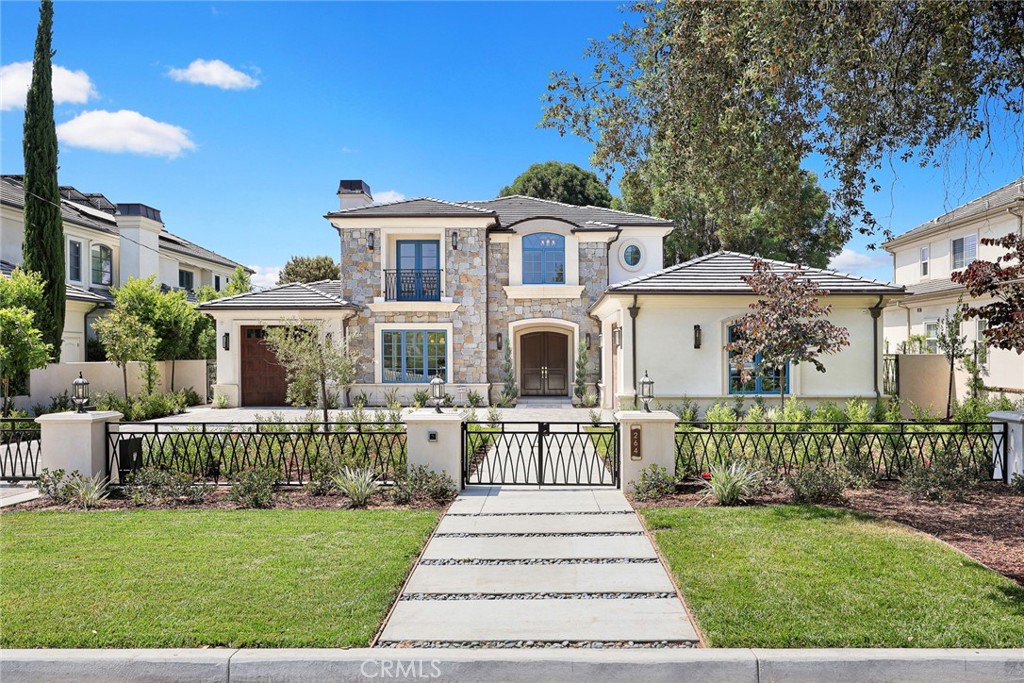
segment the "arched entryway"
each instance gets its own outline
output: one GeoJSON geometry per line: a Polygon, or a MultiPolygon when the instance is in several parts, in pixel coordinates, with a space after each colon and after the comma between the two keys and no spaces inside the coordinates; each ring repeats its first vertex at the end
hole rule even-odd
{"type": "Polygon", "coordinates": [[[572,380],[571,375],[571,336],[564,332],[549,330],[524,332],[519,338],[520,380],[520,393],[524,396],[568,396],[572,380]]]}

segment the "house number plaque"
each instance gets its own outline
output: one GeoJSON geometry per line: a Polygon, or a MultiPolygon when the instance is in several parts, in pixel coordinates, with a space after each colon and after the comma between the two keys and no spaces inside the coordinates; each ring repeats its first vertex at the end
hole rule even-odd
{"type": "Polygon", "coordinates": [[[630,429],[630,454],[631,460],[637,461],[642,459],[641,451],[642,447],[641,426],[639,425],[633,425],[630,429]]]}

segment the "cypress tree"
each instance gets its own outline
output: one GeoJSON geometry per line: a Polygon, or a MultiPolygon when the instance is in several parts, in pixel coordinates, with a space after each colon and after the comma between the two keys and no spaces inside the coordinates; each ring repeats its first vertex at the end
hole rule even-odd
{"type": "Polygon", "coordinates": [[[26,270],[38,272],[44,280],[44,313],[42,319],[35,321],[45,341],[52,345],[54,362],[59,362],[65,316],[65,250],[60,208],[60,197],[57,176],[58,145],[53,114],[52,75],[52,38],[53,0],[42,0],[34,54],[32,78],[26,101],[23,138],[25,203],[24,266],[26,270]]]}

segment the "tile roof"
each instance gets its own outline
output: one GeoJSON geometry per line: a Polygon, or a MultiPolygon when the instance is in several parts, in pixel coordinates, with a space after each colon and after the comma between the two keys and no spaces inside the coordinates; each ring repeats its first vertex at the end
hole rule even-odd
{"type": "MultiPolygon", "coordinates": [[[[113,299],[108,292],[95,292],[73,284],[66,284],[66,298],[71,300],[91,302],[103,305],[112,303],[113,299]]],[[[4,260],[0,260],[0,275],[6,276],[10,276],[16,265],[4,260]]]]}
{"type": "Polygon", "coordinates": [[[292,309],[358,309],[359,307],[343,299],[341,281],[337,280],[326,280],[312,283],[291,283],[263,290],[210,301],[200,304],[201,310],[292,309]]]}
{"type": "Polygon", "coordinates": [[[935,280],[929,280],[906,286],[906,292],[908,296],[914,297],[956,292],[959,291],[963,292],[966,291],[965,287],[948,279],[939,279],[935,280]]]}
{"type": "MultiPolygon", "coordinates": [[[[750,293],[750,288],[742,278],[753,273],[752,264],[756,257],[735,252],[719,251],[659,271],[608,286],[607,293],[654,294],[735,294],[750,293]]],[[[871,279],[836,272],[830,270],[804,267],[802,271],[802,279],[813,281],[815,285],[832,294],[898,294],[903,292],[903,288],[871,279]]],[[[782,273],[791,270],[796,264],[766,259],[761,259],[773,266],[775,272],[782,273]]]]}
{"type": "Polygon", "coordinates": [[[496,227],[510,228],[521,221],[540,218],[552,218],[574,224],[578,230],[591,230],[595,231],[616,230],[626,226],[658,226],[669,227],[674,224],[670,221],[649,216],[593,206],[577,206],[554,201],[518,195],[480,201],[450,202],[432,198],[417,198],[382,204],[377,204],[326,213],[326,218],[343,217],[473,217],[490,216],[494,218],[496,227]]]}
{"type": "Polygon", "coordinates": [[[159,237],[161,250],[164,250],[222,265],[233,269],[239,265],[252,275],[253,270],[227,258],[163,229],[159,237]]]}
{"type": "MultiPolygon", "coordinates": [[[[117,234],[116,224],[113,217],[103,218],[103,213],[93,207],[90,212],[83,207],[79,207],[75,203],[62,198],[61,203],[61,216],[62,220],[77,226],[110,234],[117,234]]],[[[24,209],[24,186],[19,176],[3,175],[0,179],[0,203],[19,209],[24,209]]]]}
{"type": "Polygon", "coordinates": [[[973,216],[982,214],[993,209],[1010,206],[1016,202],[1024,202],[1024,176],[1015,180],[995,190],[968,202],[948,212],[891,239],[884,243],[883,247],[895,246],[918,237],[940,229],[953,222],[973,216]]]}

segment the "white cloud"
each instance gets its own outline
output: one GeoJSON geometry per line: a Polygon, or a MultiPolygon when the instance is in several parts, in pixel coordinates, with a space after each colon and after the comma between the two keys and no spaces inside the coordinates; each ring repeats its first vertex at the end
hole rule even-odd
{"type": "Polygon", "coordinates": [[[269,266],[249,265],[248,267],[255,271],[251,277],[251,281],[255,289],[260,290],[276,286],[282,266],[269,266]]]}
{"type": "Polygon", "coordinates": [[[875,251],[867,253],[859,252],[850,248],[843,248],[840,254],[834,257],[829,264],[829,268],[837,271],[849,273],[857,273],[867,270],[882,268],[890,266],[891,261],[887,254],[875,251]]]}
{"type": "MultiPolygon", "coordinates": [[[[83,104],[98,94],[88,74],[84,71],[73,71],[58,65],[53,65],[52,82],[53,97],[56,104],[83,104]]],[[[24,108],[26,99],[32,76],[32,61],[10,63],[0,67],[0,110],[4,111],[24,108]]]]}
{"type": "Polygon", "coordinates": [[[260,84],[259,80],[247,74],[232,67],[223,61],[215,59],[211,60],[196,59],[186,68],[169,68],[168,75],[173,79],[178,81],[211,86],[229,90],[253,89],[260,84]]]}
{"type": "Polygon", "coordinates": [[[68,145],[109,152],[125,152],[174,158],[184,151],[196,149],[196,145],[190,138],[187,130],[178,126],[153,120],[135,111],[121,110],[115,112],[100,110],[89,110],[81,113],[71,120],[57,126],[57,133],[60,140],[68,145]]]}
{"type": "Polygon", "coordinates": [[[407,196],[402,193],[394,190],[386,190],[374,194],[373,197],[375,203],[387,203],[405,200],[407,196]]]}

